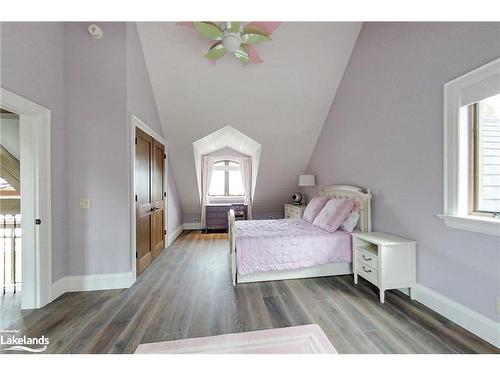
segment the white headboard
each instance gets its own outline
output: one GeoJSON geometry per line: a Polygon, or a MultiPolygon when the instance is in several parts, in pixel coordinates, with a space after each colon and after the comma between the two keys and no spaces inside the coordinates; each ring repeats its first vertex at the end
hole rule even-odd
{"type": "Polygon", "coordinates": [[[343,185],[337,185],[321,188],[319,195],[322,196],[326,196],[332,198],[345,198],[354,199],[356,204],[359,208],[360,212],[360,218],[357,226],[354,230],[365,232],[371,232],[371,200],[372,196],[370,190],[364,189],[359,187],[343,185]]]}

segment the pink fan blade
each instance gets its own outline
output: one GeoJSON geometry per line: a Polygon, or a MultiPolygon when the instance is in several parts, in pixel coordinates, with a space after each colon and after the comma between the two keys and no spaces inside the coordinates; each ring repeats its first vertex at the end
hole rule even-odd
{"type": "Polygon", "coordinates": [[[280,26],[281,22],[251,22],[245,26],[255,26],[265,31],[268,36],[270,35],[280,26]]]}
{"type": "Polygon", "coordinates": [[[259,64],[264,62],[260,57],[257,52],[255,48],[252,45],[248,44],[244,44],[244,48],[245,48],[248,54],[249,58],[249,62],[252,64],[259,64]]]}
{"type": "Polygon", "coordinates": [[[192,28],[194,28],[193,26],[193,22],[186,22],[182,21],[184,22],[177,22],[176,25],[181,26],[192,28]]]}

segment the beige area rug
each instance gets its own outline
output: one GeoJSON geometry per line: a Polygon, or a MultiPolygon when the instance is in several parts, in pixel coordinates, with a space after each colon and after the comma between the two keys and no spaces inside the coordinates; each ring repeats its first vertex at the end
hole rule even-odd
{"type": "Polygon", "coordinates": [[[299,326],[229,334],[213,336],[143,344],[139,345],[135,353],[140,354],[176,354],[185,353],[198,354],[202,353],[209,354],[333,354],[337,353],[327,337],[317,324],[299,326]]]}

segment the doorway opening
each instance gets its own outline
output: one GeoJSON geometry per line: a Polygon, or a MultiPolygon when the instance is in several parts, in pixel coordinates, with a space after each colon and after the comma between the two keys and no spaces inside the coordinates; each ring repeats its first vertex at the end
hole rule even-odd
{"type": "Polygon", "coordinates": [[[2,305],[2,312],[9,305],[9,309],[21,304],[22,272],[22,231],[21,198],[20,151],[20,120],[18,115],[0,107],[0,289],[2,305]]]}
{"type": "MultiPolygon", "coordinates": [[[[2,117],[0,127],[0,270],[0,293],[2,297],[5,286],[5,296],[12,295],[16,297],[15,307],[23,309],[32,309],[41,307],[52,301],[51,196],[51,111],[34,102],[0,87],[0,113],[2,117]]],[[[5,313],[3,305],[1,324],[5,324],[5,313]]]]}

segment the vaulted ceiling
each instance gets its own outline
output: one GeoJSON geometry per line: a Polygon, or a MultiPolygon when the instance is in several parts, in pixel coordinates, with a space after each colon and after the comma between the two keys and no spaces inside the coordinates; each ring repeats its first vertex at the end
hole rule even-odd
{"type": "Polygon", "coordinates": [[[298,176],[304,172],[328,112],[358,35],[362,23],[288,23],[282,23],[272,36],[273,42],[259,43],[256,47],[264,63],[244,66],[232,56],[225,56],[213,66],[203,57],[211,43],[192,30],[172,23],[139,23],[138,28],[165,136],[168,142],[171,163],[185,214],[194,216],[199,215],[200,206],[192,143],[197,140],[223,127],[228,125],[244,133],[262,145],[259,170],[254,199],[254,216],[258,218],[282,209],[282,204],[290,199],[291,194],[297,190],[298,176]]]}

